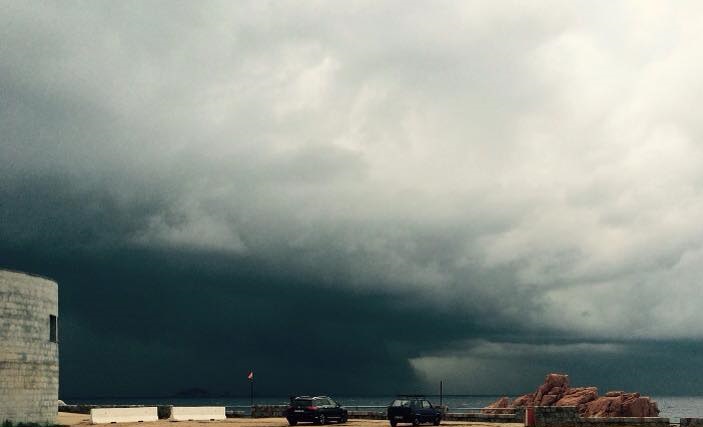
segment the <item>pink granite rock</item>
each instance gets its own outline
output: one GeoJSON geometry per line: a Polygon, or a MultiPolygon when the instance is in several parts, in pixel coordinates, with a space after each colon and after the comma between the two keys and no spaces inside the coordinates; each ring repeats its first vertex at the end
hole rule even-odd
{"type": "Polygon", "coordinates": [[[650,416],[650,407],[648,398],[640,397],[636,397],[626,400],[623,404],[623,411],[625,416],[638,417],[646,417],[650,416]]]}
{"type": "Polygon", "coordinates": [[[557,396],[561,394],[562,394],[562,388],[560,387],[554,387],[545,394],[550,395],[552,395],[557,396]]]}
{"type": "Polygon", "coordinates": [[[651,414],[657,414],[651,416],[658,416],[660,411],[659,410],[656,401],[654,401],[650,399],[649,403],[650,407],[649,412],[651,414]]]}
{"type": "Polygon", "coordinates": [[[616,397],[620,396],[624,394],[624,391],[609,391],[603,396],[608,397],[616,397]]]}
{"type": "Polygon", "coordinates": [[[485,409],[537,406],[575,406],[581,416],[588,417],[655,417],[659,415],[657,404],[648,397],[643,397],[638,393],[629,393],[621,391],[609,391],[604,396],[598,397],[597,387],[584,387],[570,388],[568,375],[552,373],[547,375],[543,384],[539,386],[534,393],[519,396],[511,403],[504,397],[490,405],[485,409]]]}
{"type": "Polygon", "coordinates": [[[533,406],[534,396],[534,394],[528,394],[517,397],[512,403],[511,406],[516,407],[522,407],[533,406]]]}
{"type": "Polygon", "coordinates": [[[569,388],[569,382],[568,375],[564,374],[551,373],[546,376],[545,380],[545,384],[542,386],[548,386],[544,388],[551,389],[555,387],[569,388]]]}
{"type": "Polygon", "coordinates": [[[577,388],[570,388],[564,395],[560,400],[555,403],[555,406],[574,406],[579,407],[579,406],[594,400],[598,397],[597,387],[579,387],[577,388]]]}
{"type": "Polygon", "coordinates": [[[659,415],[659,410],[655,402],[648,397],[641,397],[639,393],[613,392],[609,392],[605,396],[588,403],[583,411],[582,416],[593,417],[655,417],[659,415]]]}
{"type": "Polygon", "coordinates": [[[554,395],[545,395],[542,399],[540,405],[538,406],[551,406],[558,400],[558,396],[554,395]]]}
{"type": "Polygon", "coordinates": [[[490,414],[499,414],[508,413],[505,411],[501,411],[500,408],[509,408],[511,403],[508,397],[501,397],[500,399],[481,410],[481,413],[490,414]]]}
{"type": "Polygon", "coordinates": [[[603,396],[585,404],[584,410],[581,414],[581,416],[588,417],[611,417],[622,416],[622,396],[607,397],[603,396]]]}

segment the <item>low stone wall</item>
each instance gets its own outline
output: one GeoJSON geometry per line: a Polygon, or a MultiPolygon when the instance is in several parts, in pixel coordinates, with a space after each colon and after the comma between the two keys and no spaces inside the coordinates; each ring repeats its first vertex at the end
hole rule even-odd
{"type": "Polygon", "coordinates": [[[387,419],[387,414],[385,411],[371,410],[348,410],[348,417],[351,419],[363,419],[382,420],[387,419]]]}
{"type": "MultiPolygon", "coordinates": [[[[443,420],[450,421],[479,422],[512,423],[522,423],[523,420],[521,411],[515,414],[493,414],[471,413],[461,413],[443,412],[443,420]]],[[[383,420],[387,419],[387,414],[386,410],[349,410],[348,413],[350,419],[364,419],[383,420]]]]}
{"type": "Polygon", "coordinates": [[[680,427],[703,427],[703,418],[680,418],[680,427]]]}
{"type": "Polygon", "coordinates": [[[670,423],[668,418],[656,417],[611,417],[607,418],[601,417],[589,417],[585,418],[581,418],[579,427],[669,427],[670,423]]]}
{"type": "Polygon", "coordinates": [[[668,418],[652,417],[580,417],[576,407],[535,407],[535,427],[669,427],[670,423],[668,418]]]}
{"type": "Polygon", "coordinates": [[[241,410],[237,410],[235,409],[231,410],[226,408],[226,410],[225,414],[227,418],[240,418],[249,417],[248,412],[241,410]]]}
{"type": "MultiPolygon", "coordinates": [[[[252,407],[251,418],[257,418],[284,417],[284,412],[288,405],[255,405],[252,407]]],[[[349,410],[348,413],[349,418],[360,419],[368,419],[383,420],[387,418],[386,410],[349,410]]]]}
{"type": "Polygon", "coordinates": [[[516,411],[516,413],[510,414],[495,414],[473,413],[454,413],[450,412],[444,414],[443,419],[447,421],[479,422],[508,423],[523,423],[523,411],[516,411]]]}
{"type": "Polygon", "coordinates": [[[576,407],[567,407],[545,406],[540,407],[534,407],[535,421],[535,427],[574,427],[578,426],[580,418],[576,407]]]}
{"type": "Polygon", "coordinates": [[[284,417],[284,412],[288,405],[252,405],[251,418],[263,418],[280,417],[284,417]]]}

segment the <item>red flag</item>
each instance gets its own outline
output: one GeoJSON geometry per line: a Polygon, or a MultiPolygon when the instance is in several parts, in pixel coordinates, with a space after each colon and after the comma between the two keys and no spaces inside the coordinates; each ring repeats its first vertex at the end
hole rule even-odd
{"type": "Polygon", "coordinates": [[[250,380],[253,380],[253,375],[254,377],[253,371],[250,371],[247,377],[249,381],[250,380]]]}

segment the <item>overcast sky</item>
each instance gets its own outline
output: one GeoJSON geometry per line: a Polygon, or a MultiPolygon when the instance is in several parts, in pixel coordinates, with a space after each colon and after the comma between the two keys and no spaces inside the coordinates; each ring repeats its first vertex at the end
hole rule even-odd
{"type": "Polygon", "coordinates": [[[703,129],[700,102],[703,91],[703,5],[699,2],[465,2],[415,1],[283,2],[4,2],[0,2],[0,266],[46,275],[60,282],[61,396],[167,395],[194,385],[215,392],[247,393],[246,374],[253,367],[261,393],[385,394],[433,390],[441,378],[448,393],[518,393],[530,391],[551,371],[569,372],[575,384],[662,394],[695,392],[703,374],[703,314],[699,292],[703,270],[703,129]]]}

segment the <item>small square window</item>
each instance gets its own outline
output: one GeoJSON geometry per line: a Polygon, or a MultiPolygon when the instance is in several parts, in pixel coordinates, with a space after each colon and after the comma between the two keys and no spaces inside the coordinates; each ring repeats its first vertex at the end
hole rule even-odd
{"type": "Polygon", "coordinates": [[[58,342],[57,327],[58,327],[57,322],[57,317],[54,315],[50,315],[49,318],[50,328],[50,332],[49,336],[50,342],[54,342],[54,343],[58,342]]]}

